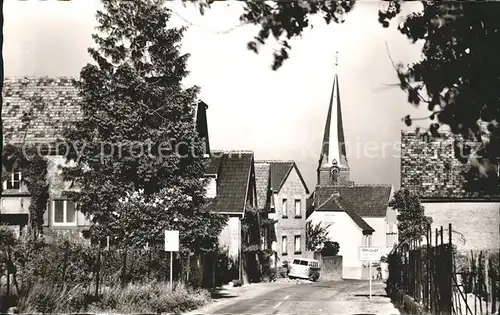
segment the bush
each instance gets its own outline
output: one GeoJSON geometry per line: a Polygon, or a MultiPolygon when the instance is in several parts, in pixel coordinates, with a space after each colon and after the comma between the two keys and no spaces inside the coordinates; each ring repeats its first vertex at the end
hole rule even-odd
{"type": "Polygon", "coordinates": [[[168,284],[160,283],[155,283],[140,285],[129,285],[124,288],[118,285],[111,287],[104,288],[97,302],[92,301],[85,288],[79,284],[73,287],[63,286],[56,286],[44,283],[37,283],[31,289],[26,297],[20,301],[20,306],[23,313],[58,313],[79,312],[88,310],[92,312],[105,312],[142,313],[148,312],[157,313],[170,313],[179,314],[199,307],[210,301],[209,291],[188,289],[183,285],[176,285],[172,293],[168,284]]]}
{"type": "Polygon", "coordinates": [[[321,251],[321,255],[324,257],[332,256],[336,256],[338,254],[340,247],[338,242],[336,242],[326,241],[321,251]]]}
{"type": "MultiPolygon", "coordinates": [[[[209,301],[208,291],[204,290],[189,289],[179,284],[172,293],[167,284],[162,283],[169,275],[169,259],[161,249],[151,247],[149,251],[142,249],[130,249],[126,252],[113,249],[101,252],[99,265],[98,249],[87,243],[61,236],[56,236],[49,241],[42,239],[35,241],[21,237],[8,244],[11,254],[11,261],[15,267],[13,271],[20,291],[11,282],[11,294],[15,294],[15,302],[22,313],[62,313],[86,311],[93,309],[101,311],[146,312],[155,312],[165,310],[171,313],[181,312],[195,308],[209,301]],[[123,261],[126,254],[125,282],[130,285],[121,287],[123,261]],[[99,286],[101,295],[94,297],[95,292],[97,270],[100,277],[99,286]]],[[[189,284],[197,288],[201,285],[202,271],[198,268],[191,268],[189,284]]],[[[6,252],[7,244],[3,244],[0,254],[1,262],[0,266],[5,269],[8,258],[6,252]]],[[[177,259],[174,263],[174,273],[179,266],[177,259]]],[[[2,304],[9,306],[4,297],[2,304]]]]}
{"type": "Polygon", "coordinates": [[[124,289],[118,288],[114,288],[106,292],[111,296],[118,296],[117,304],[114,308],[108,309],[101,307],[100,311],[116,310],[120,312],[135,313],[141,312],[168,313],[172,313],[177,314],[197,308],[207,303],[210,299],[210,295],[208,291],[204,290],[195,290],[189,289],[185,286],[180,284],[175,286],[173,291],[170,291],[169,285],[161,283],[153,283],[144,285],[129,285],[124,289]]]}
{"type": "Polygon", "coordinates": [[[48,283],[38,282],[33,285],[26,294],[26,296],[20,297],[19,306],[20,310],[24,313],[66,313],[68,310],[78,312],[85,309],[88,299],[87,292],[83,285],[75,285],[71,286],[63,285],[59,286],[48,283]]]}

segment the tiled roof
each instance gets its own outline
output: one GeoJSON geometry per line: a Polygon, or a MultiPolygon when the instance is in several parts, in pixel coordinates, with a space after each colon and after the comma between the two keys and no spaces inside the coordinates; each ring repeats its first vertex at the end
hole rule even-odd
{"type": "MultiPolygon", "coordinates": [[[[335,211],[344,212],[348,214],[349,216],[358,227],[361,228],[364,233],[372,233],[375,231],[361,216],[356,213],[356,205],[354,205],[344,198],[339,195],[341,194],[334,193],[327,199],[317,204],[316,211],[335,211]]],[[[309,207],[307,217],[315,210],[309,207]]],[[[314,198],[314,193],[310,196],[314,198]]]]}
{"type": "Polygon", "coordinates": [[[500,195],[489,195],[484,193],[468,191],[465,186],[465,179],[460,173],[467,170],[469,166],[460,162],[455,156],[454,143],[454,139],[452,135],[443,133],[440,139],[429,139],[427,141],[416,135],[415,132],[407,132],[403,131],[401,141],[401,188],[409,190],[419,195],[420,199],[449,199],[453,200],[478,199],[499,199],[500,195]]]}
{"type": "Polygon", "coordinates": [[[210,201],[209,210],[215,212],[219,212],[244,213],[245,209],[247,193],[249,189],[251,172],[253,163],[253,152],[249,151],[217,151],[213,150],[211,156],[211,162],[209,167],[213,175],[214,171],[218,175],[217,180],[217,196],[210,201]]]}
{"type": "Polygon", "coordinates": [[[345,207],[362,217],[385,217],[389,202],[392,188],[391,185],[359,185],[355,186],[317,186],[314,195],[314,205],[307,215],[309,216],[313,210],[320,211],[337,211],[341,210],[338,204],[333,202],[332,197],[334,195],[340,196],[342,202],[345,207]]]}
{"type": "Polygon", "coordinates": [[[293,161],[277,160],[274,161],[270,160],[265,161],[258,161],[258,163],[266,162],[270,164],[271,182],[271,187],[273,191],[279,191],[286,177],[293,166],[294,162],[293,161]]]}
{"type": "Polygon", "coordinates": [[[4,79],[2,116],[4,121],[4,142],[10,142],[17,143],[22,142],[25,134],[27,142],[49,142],[54,141],[61,137],[62,133],[63,127],[81,118],[82,116],[78,102],[80,99],[77,89],[74,84],[74,78],[64,77],[55,78],[41,77],[36,78],[32,77],[27,77],[23,78],[8,78],[4,79]],[[23,117],[31,117],[29,125],[23,123],[23,117]]]}
{"type": "Polygon", "coordinates": [[[293,168],[295,168],[302,183],[307,193],[309,192],[306,184],[296,164],[293,160],[257,160],[256,163],[263,164],[270,164],[270,179],[271,189],[274,191],[279,191],[286,180],[286,179],[293,168]]]}
{"type": "Polygon", "coordinates": [[[270,176],[270,164],[266,163],[255,162],[255,176],[256,182],[257,202],[257,206],[261,209],[265,208],[267,204],[268,196],[269,192],[270,176]]]}
{"type": "Polygon", "coordinates": [[[375,230],[356,212],[355,211],[356,206],[351,204],[349,201],[342,197],[332,197],[340,208],[342,210],[348,214],[350,218],[354,221],[357,226],[362,229],[363,232],[368,233],[373,233],[375,230]]]}

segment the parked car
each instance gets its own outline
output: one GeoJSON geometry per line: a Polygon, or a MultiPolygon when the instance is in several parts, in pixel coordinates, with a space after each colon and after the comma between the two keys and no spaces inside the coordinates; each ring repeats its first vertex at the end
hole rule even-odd
{"type": "Polygon", "coordinates": [[[288,275],[290,279],[299,278],[304,279],[308,279],[312,281],[317,281],[320,276],[320,266],[318,261],[314,259],[304,258],[295,258],[290,265],[290,271],[288,275]]]}

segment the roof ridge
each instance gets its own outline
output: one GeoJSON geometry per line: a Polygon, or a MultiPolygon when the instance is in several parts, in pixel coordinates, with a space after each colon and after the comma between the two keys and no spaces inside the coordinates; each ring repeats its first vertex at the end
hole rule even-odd
{"type": "Polygon", "coordinates": [[[295,161],[293,160],[274,160],[266,159],[268,160],[264,159],[266,160],[255,160],[255,163],[295,163],[295,161]]]}
{"type": "Polygon", "coordinates": [[[226,150],[217,149],[213,150],[210,151],[214,152],[218,152],[233,153],[255,153],[251,150],[226,150]]]}
{"type": "Polygon", "coordinates": [[[32,75],[34,76],[6,76],[4,79],[4,81],[8,81],[27,80],[36,80],[49,79],[53,80],[60,79],[77,79],[80,77],[76,76],[36,76],[32,75]]]}
{"type": "Polygon", "coordinates": [[[394,186],[391,184],[354,184],[356,185],[344,186],[325,185],[316,185],[316,188],[328,187],[343,188],[347,188],[366,187],[389,187],[394,186]]]}
{"type": "MultiPolygon", "coordinates": [[[[414,136],[418,135],[416,134],[418,133],[412,130],[401,130],[401,134],[403,135],[414,136]]],[[[449,136],[453,136],[454,134],[450,131],[439,131],[439,135],[449,136]]],[[[425,132],[420,132],[421,135],[428,134],[425,132]]],[[[458,134],[457,136],[459,136],[458,134]]]]}

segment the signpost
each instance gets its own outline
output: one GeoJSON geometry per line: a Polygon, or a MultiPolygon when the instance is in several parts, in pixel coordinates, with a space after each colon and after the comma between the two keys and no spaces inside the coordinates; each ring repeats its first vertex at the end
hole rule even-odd
{"type": "Polygon", "coordinates": [[[179,231],[177,230],[165,230],[165,251],[169,251],[170,253],[170,289],[173,290],[173,253],[175,250],[175,252],[179,251],[179,231]]]}
{"type": "Polygon", "coordinates": [[[382,256],[382,248],[378,247],[366,246],[362,246],[358,249],[360,250],[359,255],[360,253],[360,261],[369,262],[369,297],[371,301],[372,293],[372,261],[379,261],[381,256],[382,256]]]}

